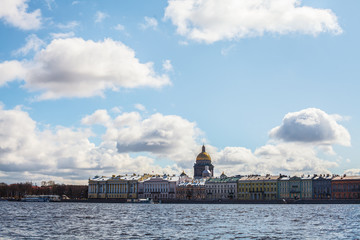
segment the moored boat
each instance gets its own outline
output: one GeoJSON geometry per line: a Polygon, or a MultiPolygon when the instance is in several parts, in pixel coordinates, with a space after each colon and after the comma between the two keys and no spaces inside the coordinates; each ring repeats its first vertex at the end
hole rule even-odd
{"type": "Polygon", "coordinates": [[[60,200],[60,196],[56,195],[25,195],[25,197],[21,199],[21,201],[26,202],[59,202],[60,200]]]}

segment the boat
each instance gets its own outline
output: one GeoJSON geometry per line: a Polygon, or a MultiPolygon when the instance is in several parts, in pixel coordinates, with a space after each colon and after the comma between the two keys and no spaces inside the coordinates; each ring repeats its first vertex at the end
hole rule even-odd
{"type": "Polygon", "coordinates": [[[21,201],[26,202],[59,202],[60,200],[60,196],[58,195],[25,195],[24,198],[21,199],[21,201]]]}
{"type": "Polygon", "coordinates": [[[128,198],[127,203],[134,203],[149,204],[153,204],[154,202],[151,198],[147,198],[145,199],[129,199],[128,198]]]}

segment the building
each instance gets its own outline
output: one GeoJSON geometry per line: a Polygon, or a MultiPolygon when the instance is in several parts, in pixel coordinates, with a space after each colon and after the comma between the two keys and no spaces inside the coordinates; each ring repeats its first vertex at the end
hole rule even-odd
{"type": "Polygon", "coordinates": [[[155,201],[163,200],[168,199],[175,199],[176,197],[176,186],[179,182],[179,177],[174,176],[176,175],[171,176],[164,174],[163,176],[157,175],[152,176],[143,180],[139,180],[139,193],[138,191],[139,198],[149,198],[154,200],[155,201]]]}
{"type": "Polygon", "coordinates": [[[301,178],[296,176],[292,176],[294,177],[289,178],[289,198],[292,199],[301,199],[301,178]]]}
{"type": "Polygon", "coordinates": [[[312,178],[310,175],[306,176],[296,177],[298,176],[289,177],[281,175],[280,176],[278,180],[278,198],[281,199],[293,199],[297,200],[304,199],[312,199],[313,190],[312,185],[312,178]]]}
{"type": "Polygon", "coordinates": [[[331,190],[332,198],[335,199],[360,199],[360,176],[350,176],[345,175],[341,176],[338,176],[334,177],[331,181],[331,190]]]}
{"type": "Polygon", "coordinates": [[[264,198],[264,177],[259,175],[250,175],[248,176],[240,179],[239,182],[239,188],[242,192],[239,191],[240,196],[239,197],[240,200],[263,200],[264,198]]]}
{"type": "Polygon", "coordinates": [[[97,198],[106,199],[134,199],[138,198],[138,180],[142,178],[134,174],[130,176],[117,176],[113,175],[112,177],[96,176],[89,180],[88,191],[88,198],[91,199],[97,198]]]}
{"type": "Polygon", "coordinates": [[[268,174],[268,175],[265,176],[263,182],[264,180],[263,189],[264,187],[263,199],[266,200],[273,200],[277,199],[277,189],[279,176],[272,176],[268,174]]]}
{"type": "Polygon", "coordinates": [[[208,179],[205,183],[206,195],[206,199],[210,200],[231,199],[236,199],[238,195],[237,191],[238,189],[238,181],[241,177],[227,177],[223,172],[220,178],[212,178],[208,179]]]}
{"type": "Polygon", "coordinates": [[[273,200],[277,198],[277,181],[280,176],[273,176],[269,175],[264,176],[256,175],[250,175],[239,179],[238,184],[238,200],[273,200]]]}
{"type": "Polygon", "coordinates": [[[205,147],[203,144],[202,148],[202,152],[197,155],[196,161],[194,165],[194,179],[198,179],[202,178],[204,170],[209,169],[207,170],[211,172],[211,177],[213,177],[214,167],[211,162],[211,158],[209,154],[205,152],[205,147]]]}
{"type": "Polygon", "coordinates": [[[278,199],[289,199],[290,197],[290,192],[289,183],[290,177],[283,175],[280,174],[280,176],[278,180],[278,199]]]}
{"type": "Polygon", "coordinates": [[[331,197],[331,181],[333,177],[333,176],[329,174],[325,175],[326,174],[321,175],[317,175],[315,174],[312,179],[313,181],[313,193],[312,198],[315,199],[330,199],[331,197]]]}
{"type": "Polygon", "coordinates": [[[311,176],[310,175],[304,176],[306,175],[302,176],[301,177],[301,192],[300,199],[312,199],[313,193],[313,180],[311,176]]]}
{"type": "Polygon", "coordinates": [[[176,198],[180,200],[203,200],[206,198],[206,194],[205,185],[206,179],[194,179],[193,181],[185,182],[187,181],[181,182],[178,184],[176,191],[176,198]]]}

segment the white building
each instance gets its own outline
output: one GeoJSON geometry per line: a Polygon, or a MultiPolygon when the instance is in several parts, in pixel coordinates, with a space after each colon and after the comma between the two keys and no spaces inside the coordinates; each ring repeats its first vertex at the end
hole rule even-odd
{"type": "Polygon", "coordinates": [[[115,199],[133,199],[137,198],[138,186],[138,181],[142,178],[136,175],[124,176],[117,176],[113,175],[112,177],[96,176],[89,180],[88,191],[88,198],[92,198],[115,199]]]}
{"type": "Polygon", "coordinates": [[[165,174],[162,176],[157,175],[140,181],[139,180],[138,191],[138,197],[141,198],[150,198],[154,200],[155,201],[167,199],[175,199],[176,197],[176,186],[179,182],[179,177],[174,176],[170,176],[165,174]]]}
{"type": "Polygon", "coordinates": [[[206,195],[206,199],[210,200],[231,199],[236,199],[237,197],[237,188],[238,180],[241,178],[237,177],[227,177],[224,173],[219,177],[221,178],[211,178],[206,181],[205,185],[206,195]]]}

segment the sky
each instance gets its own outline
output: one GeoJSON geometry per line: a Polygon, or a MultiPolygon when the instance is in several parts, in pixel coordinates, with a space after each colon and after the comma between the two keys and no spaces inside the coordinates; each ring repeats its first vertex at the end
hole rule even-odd
{"type": "Polygon", "coordinates": [[[71,0],[0,0],[0,182],[10,183],[31,181],[36,183],[52,180],[58,183],[86,184],[89,178],[99,175],[158,173],[180,174],[183,170],[192,177],[195,159],[204,143],[215,167],[215,175],[278,174],[298,175],[305,174],[360,174],[360,109],[358,105],[360,101],[360,55],[359,0],[350,0],[345,4],[335,0],[310,1],[306,0],[170,0],[166,1],[130,0],[121,1],[71,0]]]}

